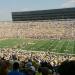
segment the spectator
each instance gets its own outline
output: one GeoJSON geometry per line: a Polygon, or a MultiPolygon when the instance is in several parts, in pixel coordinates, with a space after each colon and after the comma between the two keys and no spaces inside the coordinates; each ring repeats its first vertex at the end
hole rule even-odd
{"type": "Polygon", "coordinates": [[[8,73],[9,63],[3,59],[3,60],[0,61],[0,75],[7,75],[8,73]]]}
{"type": "Polygon", "coordinates": [[[26,65],[26,66],[28,69],[27,74],[30,75],[35,75],[35,71],[36,72],[35,68],[32,63],[32,61],[33,60],[29,59],[26,65]]]}
{"type": "Polygon", "coordinates": [[[71,60],[72,61],[65,61],[59,66],[58,71],[59,75],[75,75],[75,61],[71,60]]]}
{"type": "Polygon", "coordinates": [[[41,73],[43,74],[41,75],[48,75],[49,73],[49,68],[47,64],[47,62],[41,62],[41,66],[38,68],[38,72],[41,73]]]}
{"type": "Polygon", "coordinates": [[[17,62],[16,61],[13,65],[13,71],[9,72],[8,75],[25,75],[21,72],[19,72],[19,63],[17,62]]]}

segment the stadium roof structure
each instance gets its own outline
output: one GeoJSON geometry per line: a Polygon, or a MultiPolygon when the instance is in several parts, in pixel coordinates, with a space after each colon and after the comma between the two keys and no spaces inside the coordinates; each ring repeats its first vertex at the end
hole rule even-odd
{"type": "Polygon", "coordinates": [[[61,19],[75,19],[75,8],[61,8],[63,9],[58,9],[44,10],[30,11],[16,12],[12,12],[12,20],[15,21],[26,21],[39,20],[48,20],[61,19]]]}

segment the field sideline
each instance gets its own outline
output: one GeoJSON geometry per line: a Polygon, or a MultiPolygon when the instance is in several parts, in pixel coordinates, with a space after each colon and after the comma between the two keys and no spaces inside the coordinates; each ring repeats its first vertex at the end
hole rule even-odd
{"type": "Polygon", "coordinates": [[[25,39],[13,38],[15,39],[10,39],[0,40],[0,48],[17,48],[25,50],[39,51],[47,51],[59,53],[66,53],[75,54],[75,40],[56,40],[42,39],[38,40],[40,39],[25,39]]]}

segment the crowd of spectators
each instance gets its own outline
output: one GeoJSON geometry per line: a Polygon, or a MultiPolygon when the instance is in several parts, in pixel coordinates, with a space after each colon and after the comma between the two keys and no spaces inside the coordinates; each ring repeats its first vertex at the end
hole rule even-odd
{"type": "Polygon", "coordinates": [[[60,21],[56,20],[55,22],[55,20],[51,21],[53,20],[50,20],[46,21],[26,21],[22,22],[24,21],[20,22],[0,22],[0,37],[1,39],[6,38],[14,38],[18,37],[23,38],[30,38],[43,39],[41,38],[46,39],[74,39],[75,37],[75,20],[69,20],[65,21],[67,20],[60,21]]]}
{"type": "Polygon", "coordinates": [[[75,74],[75,63],[74,58],[72,61],[72,57],[75,57],[71,55],[66,55],[56,54],[45,52],[29,52],[21,50],[17,50],[13,48],[6,48],[8,49],[2,48],[4,49],[0,49],[0,75],[71,75],[75,74]]]}

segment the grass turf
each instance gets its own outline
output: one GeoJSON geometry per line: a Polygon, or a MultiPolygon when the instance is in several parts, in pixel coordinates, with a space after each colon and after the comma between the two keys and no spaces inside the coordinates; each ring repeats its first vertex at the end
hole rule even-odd
{"type": "Polygon", "coordinates": [[[42,39],[38,40],[40,39],[23,39],[18,38],[14,38],[10,39],[0,40],[0,48],[15,48],[13,47],[18,48],[25,50],[29,50],[40,51],[47,51],[61,53],[66,53],[75,54],[75,40],[54,40],[42,39]]]}

